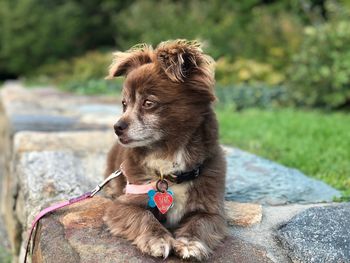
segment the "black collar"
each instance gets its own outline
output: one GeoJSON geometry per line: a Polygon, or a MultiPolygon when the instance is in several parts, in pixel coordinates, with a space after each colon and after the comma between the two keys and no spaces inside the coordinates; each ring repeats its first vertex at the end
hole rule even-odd
{"type": "Polygon", "coordinates": [[[199,176],[201,168],[202,165],[197,165],[194,169],[189,171],[183,172],[177,172],[173,174],[164,175],[164,178],[174,183],[179,184],[183,182],[189,181],[193,180],[199,176]]]}

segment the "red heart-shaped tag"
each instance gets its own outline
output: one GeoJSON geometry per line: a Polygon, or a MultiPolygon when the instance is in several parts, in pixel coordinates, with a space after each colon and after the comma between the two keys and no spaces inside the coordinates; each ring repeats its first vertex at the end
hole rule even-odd
{"type": "Polygon", "coordinates": [[[171,206],[173,202],[173,196],[169,193],[166,190],[164,193],[160,192],[157,192],[154,196],[154,200],[157,207],[159,211],[163,214],[165,214],[171,206]]]}

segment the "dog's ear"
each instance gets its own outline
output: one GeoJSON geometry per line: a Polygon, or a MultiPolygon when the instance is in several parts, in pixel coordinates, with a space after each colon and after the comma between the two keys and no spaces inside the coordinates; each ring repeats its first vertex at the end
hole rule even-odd
{"type": "Polygon", "coordinates": [[[127,75],[131,70],[136,68],[144,64],[151,63],[152,61],[151,55],[152,51],[152,47],[145,44],[135,46],[126,52],[115,52],[114,54],[113,61],[109,68],[109,73],[106,79],[111,79],[115,77],[127,75]]]}
{"type": "Polygon", "coordinates": [[[186,78],[190,75],[193,69],[205,70],[209,74],[213,74],[213,62],[212,58],[204,54],[201,48],[201,44],[196,41],[191,41],[180,39],[181,40],[168,41],[160,43],[157,47],[155,51],[157,60],[167,76],[174,82],[184,82],[186,78]]]}

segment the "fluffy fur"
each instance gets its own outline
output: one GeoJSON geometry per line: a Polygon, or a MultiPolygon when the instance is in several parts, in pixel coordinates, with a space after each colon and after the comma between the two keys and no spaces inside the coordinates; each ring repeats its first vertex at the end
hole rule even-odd
{"type": "Polygon", "coordinates": [[[117,52],[110,68],[108,79],[124,75],[123,102],[124,113],[114,127],[120,141],[113,146],[108,156],[106,176],[119,168],[122,163],[125,174],[112,182],[108,190],[109,194],[115,199],[114,204],[106,212],[104,219],[112,234],[129,239],[143,252],[156,257],[167,257],[172,251],[181,258],[202,260],[208,258],[214,249],[221,243],[227,232],[223,202],[224,198],[226,166],[221,148],[218,143],[218,130],[216,118],[212,108],[212,103],[215,99],[214,92],[214,69],[212,59],[203,53],[198,43],[184,40],[162,42],[155,50],[146,45],[137,46],[126,52],[117,52]],[[126,180],[133,184],[143,184],[157,180],[160,171],[166,174],[181,171],[193,170],[198,164],[202,165],[199,177],[191,181],[170,185],[174,193],[174,205],[167,213],[167,222],[162,225],[147,206],[148,199],[147,194],[124,194],[126,180]]]}

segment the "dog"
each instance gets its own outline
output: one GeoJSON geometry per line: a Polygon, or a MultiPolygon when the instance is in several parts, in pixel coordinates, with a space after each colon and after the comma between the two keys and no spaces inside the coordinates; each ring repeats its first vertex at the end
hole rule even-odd
{"type": "Polygon", "coordinates": [[[147,45],[139,45],[125,52],[117,52],[109,69],[108,79],[125,76],[122,93],[123,114],[114,126],[118,140],[108,154],[105,176],[107,176],[122,166],[123,176],[118,177],[109,187],[108,192],[114,199],[113,204],[105,211],[104,220],[111,233],[131,241],[144,253],[156,257],[166,258],[173,252],[182,259],[206,260],[227,235],[227,225],[224,212],[224,203],[226,164],[223,151],[218,142],[218,125],[212,105],[215,100],[214,89],[215,82],[214,73],[214,60],[203,52],[199,41],[175,40],[160,43],[155,49],[147,45]],[[163,215],[157,207],[153,208],[149,206],[150,198],[146,192],[128,192],[128,187],[134,189],[150,185],[155,189],[156,181],[165,187],[157,191],[173,194],[173,206],[163,215]]]}

